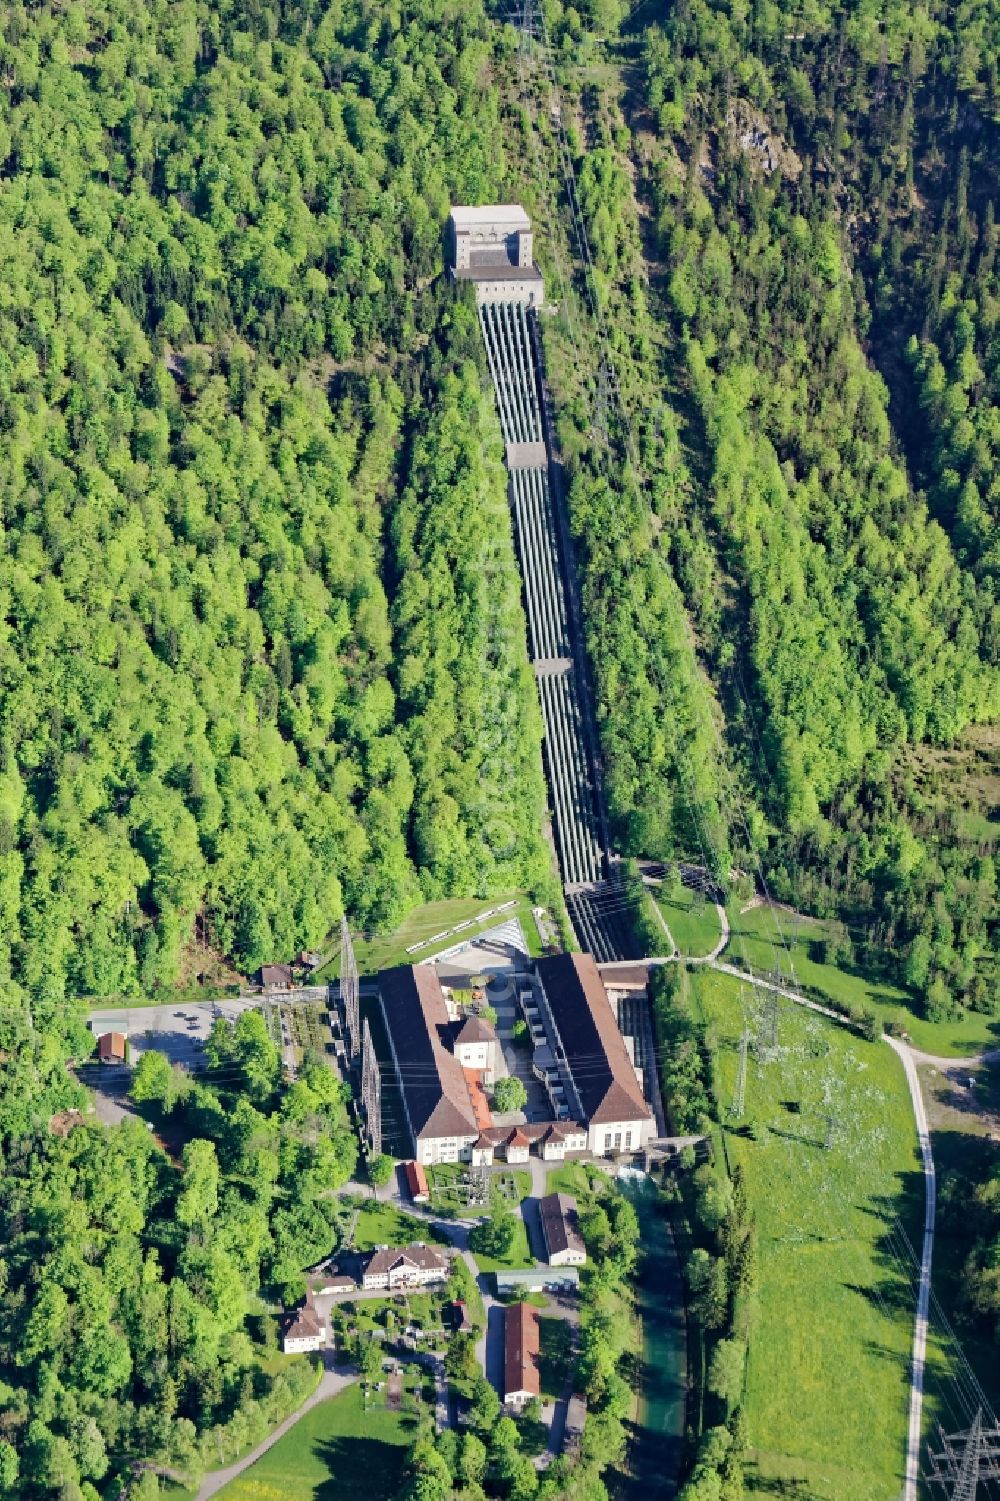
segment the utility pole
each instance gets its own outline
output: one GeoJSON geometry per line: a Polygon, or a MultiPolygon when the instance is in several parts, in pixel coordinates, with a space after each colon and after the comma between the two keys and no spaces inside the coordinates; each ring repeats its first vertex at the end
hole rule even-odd
{"type": "Polygon", "coordinates": [[[963,1432],[948,1435],[939,1427],[940,1452],[929,1452],[930,1472],[926,1477],[928,1484],[942,1486],[948,1501],[976,1501],[980,1482],[1000,1480],[1000,1426],[984,1427],[983,1409],[979,1408],[969,1429],[963,1432]]]}
{"type": "Polygon", "coordinates": [[[365,1124],[372,1152],[376,1156],[382,1153],[381,1090],[380,1070],[367,1019],[364,1023],[362,1055],[362,1102],[365,1118],[365,1124]]]}
{"type": "Polygon", "coordinates": [[[361,1038],[359,1008],[359,982],[358,971],[346,916],[342,916],[341,924],[340,989],[341,1002],[344,1012],[348,1059],[349,1064],[353,1069],[361,1047],[361,1038]]]}

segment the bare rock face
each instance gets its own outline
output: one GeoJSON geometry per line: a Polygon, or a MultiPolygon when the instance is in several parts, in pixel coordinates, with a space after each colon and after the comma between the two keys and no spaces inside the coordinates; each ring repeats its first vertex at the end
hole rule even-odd
{"type": "Polygon", "coordinates": [[[768,175],[778,171],[786,178],[797,179],[802,170],[801,161],[778,132],[773,129],[763,114],[745,100],[737,99],[731,105],[726,118],[727,127],[737,145],[758,169],[768,175]]]}

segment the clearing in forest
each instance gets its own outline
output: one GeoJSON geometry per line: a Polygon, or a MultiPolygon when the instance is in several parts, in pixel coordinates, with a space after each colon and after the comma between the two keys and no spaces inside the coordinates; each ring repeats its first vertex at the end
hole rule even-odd
{"type": "MultiPolygon", "coordinates": [[[[741,1030],[740,981],[711,971],[699,971],[690,980],[714,1042],[716,1088],[725,1125],[720,1132],[731,1167],[741,1162],[759,1234],[759,1288],[753,1316],[746,1404],[749,1433],[748,1492],[768,1496],[787,1481],[814,1501],[862,1501],[900,1493],[906,1431],[913,1296],[903,1269],[891,1258],[886,1237],[898,1215],[915,1239],[914,1210],[922,1212],[922,1182],[910,1101],[899,1060],[883,1043],[870,1043],[792,1004],[779,1008],[777,1054],[769,1063],[750,1053],[744,1122],[729,1122],[725,1116],[735,1088],[741,1030]]],[[[764,996],[758,992],[744,998],[751,1034],[765,1031],[764,996]]]]}
{"type": "Polygon", "coordinates": [[[845,925],[835,920],[825,920],[761,903],[742,913],[737,902],[729,907],[731,937],[723,958],[731,963],[752,965],[757,974],[768,974],[778,958],[787,973],[788,959],[781,945],[791,952],[797,981],[820,1000],[826,997],[838,1008],[870,1009],[884,1022],[904,1027],[916,1048],[935,1056],[962,1057],[1000,1046],[1000,1022],[996,1017],[968,1009],[948,1021],[932,1022],[919,1014],[919,1004],[915,996],[891,980],[870,973],[857,964],[832,957],[818,957],[821,946],[826,945],[833,955],[845,939],[845,925]]]}

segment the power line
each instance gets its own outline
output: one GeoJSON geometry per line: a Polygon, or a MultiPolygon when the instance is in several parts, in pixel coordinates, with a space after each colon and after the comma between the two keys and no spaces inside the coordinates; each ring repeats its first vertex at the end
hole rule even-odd
{"type": "Polygon", "coordinates": [[[943,1486],[949,1501],[975,1501],[981,1481],[1000,1479],[1000,1427],[985,1427],[981,1407],[976,1413],[969,1428],[959,1433],[947,1434],[939,1427],[939,1450],[929,1453],[930,1471],[926,1477],[929,1484],[943,1486]]]}
{"type": "MultiPolygon", "coordinates": [[[[584,284],[602,351],[602,367],[605,371],[610,396],[617,411],[619,429],[627,456],[636,474],[641,476],[643,469],[624,404],[608,328],[600,298],[585,220],[579,200],[572,160],[563,123],[561,106],[557,99],[549,111],[554,125],[565,194],[584,271],[584,284]]],[[[536,0],[525,0],[517,20],[521,33],[519,52],[523,76],[524,62],[532,47],[540,58],[551,96],[557,97],[558,89],[544,13],[536,0]]],[[[727,779],[731,804],[739,815],[749,856],[756,866],[761,887],[768,897],[768,905],[780,946],[787,950],[780,923],[771,904],[761,862],[754,849],[745,812],[728,771],[720,739],[709,709],[709,717],[720,752],[719,773],[727,779]]],[[[675,760],[695,822],[695,830],[704,855],[706,840],[715,857],[708,865],[720,868],[719,852],[709,832],[707,819],[688,770],[683,753],[678,746],[675,760]]],[[[794,963],[789,953],[789,967],[794,981],[794,963]]],[[[768,934],[768,940],[774,952],[774,943],[768,934]]]]}

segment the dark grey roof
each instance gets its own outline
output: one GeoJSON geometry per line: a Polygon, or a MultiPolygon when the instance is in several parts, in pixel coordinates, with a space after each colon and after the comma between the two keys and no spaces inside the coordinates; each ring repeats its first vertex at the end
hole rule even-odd
{"type": "Polygon", "coordinates": [[[462,1067],[446,1045],[451,1027],[438,975],[431,966],[402,966],[380,973],[378,983],[385,1019],[401,1069],[401,1083],[412,1128],[417,1138],[479,1136],[479,1128],[462,1067]]]}
{"type": "Polygon", "coordinates": [[[562,954],[539,959],[535,964],[588,1122],[614,1122],[644,1119],[650,1115],[594,959],[587,954],[562,954]]]}
{"type": "Polygon", "coordinates": [[[273,965],[263,965],[260,972],[261,978],[261,983],[264,988],[286,987],[291,986],[293,977],[291,966],[287,964],[275,964],[273,965]]]}
{"type": "Polygon", "coordinates": [[[453,274],[457,280],[484,281],[542,281],[541,273],[537,266],[523,267],[510,264],[500,264],[485,266],[473,266],[454,269],[453,274]]]}
{"type": "Polygon", "coordinates": [[[578,1216],[576,1200],[570,1196],[560,1193],[553,1193],[539,1199],[539,1212],[544,1239],[549,1257],[567,1250],[585,1252],[585,1246],[578,1229],[578,1216]]]}

